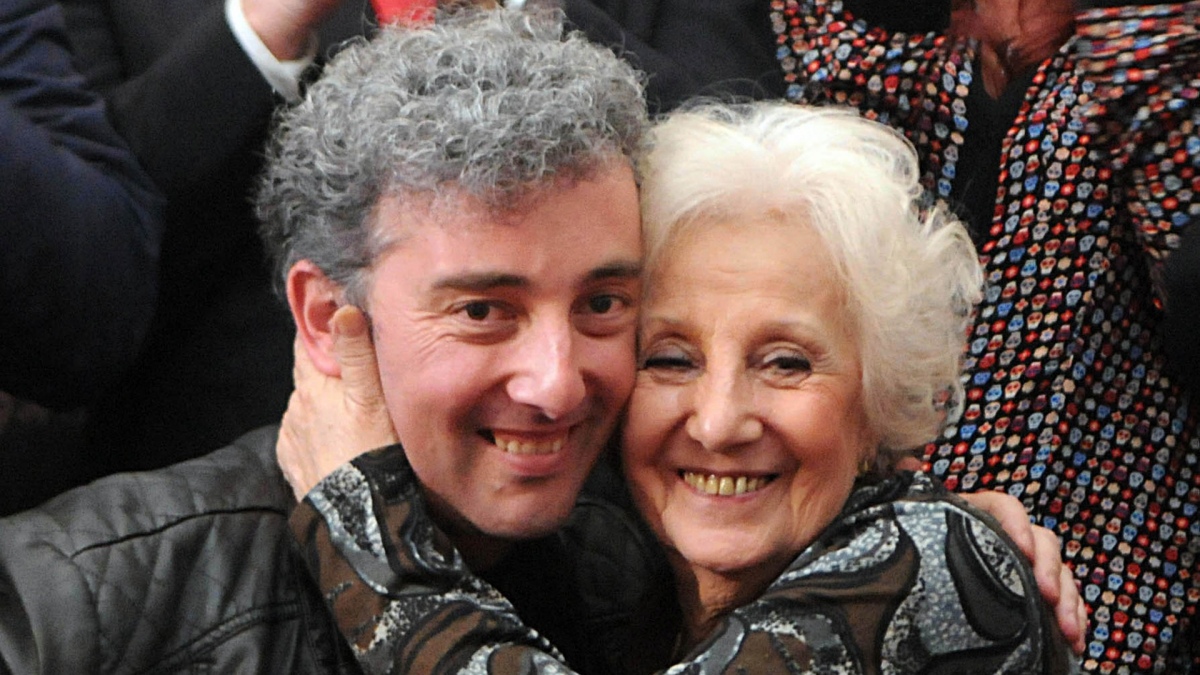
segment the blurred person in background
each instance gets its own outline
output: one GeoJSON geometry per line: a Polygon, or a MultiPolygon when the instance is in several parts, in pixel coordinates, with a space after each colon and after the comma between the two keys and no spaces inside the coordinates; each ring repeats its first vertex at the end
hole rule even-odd
{"type": "Polygon", "coordinates": [[[99,400],[133,364],[154,311],[158,254],[162,233],[161,197],[106,117],[103,100],[89,90],[73,66],[60,8],[49,0],[13,0],[0,7],[0,205],[0,514],[18,509],[88,477],[89,458],[81,450],[80,426],[73,410],[99,400]],[[24,439],[45,427],[56,428],[54,442],[27,446],[24,439]]]}

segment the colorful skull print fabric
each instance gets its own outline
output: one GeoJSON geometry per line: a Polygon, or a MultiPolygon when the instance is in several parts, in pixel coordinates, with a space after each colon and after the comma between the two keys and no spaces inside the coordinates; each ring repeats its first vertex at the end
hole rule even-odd
{"type": "MultiPolygon", "coordinates": [[[[964,416],[926,449],[926,468],[955,490],[999,489],[1021,498],[1036,522],[1056,531],[1091,611],[1084,669],[1096,673],[1185,672],[1200,650],[1195,618],[1200,602],[1200,440],[1192,397],[1171,374],[1158,331],[1164,300],[1159,289],[1163,265],[1184,230],[1200,216],[1200,2],[1081,11],[1075,36],[1039,68],[1003,144],[994,210],[980,257],[985,267],[985,296],[970,336],[965,362],[964,416]]],[[[934,34],[905,35],[868,26],[835,2],[772,0],[772,15],[790,100],[850,105],[904,132],[921,155],[924,183],[937,198],[949,197],[971,112],[967,94],[975,74],[973,44],[934,34]]]]}

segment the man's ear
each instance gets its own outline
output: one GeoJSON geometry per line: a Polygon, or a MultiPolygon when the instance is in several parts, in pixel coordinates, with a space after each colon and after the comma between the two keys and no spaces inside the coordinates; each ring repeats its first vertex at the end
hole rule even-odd
{"type": "Polygon", "coordinates": [[[341,304],[343,296],[343,288],[330,279],[310,260],[301,260],[292,266],[287,275],[286,286],[287,299],[297,327],[298,335],[312,362],[322,374],[333,377],[340,377],[340,366],[335,356],[332,317],[341,304]]]}

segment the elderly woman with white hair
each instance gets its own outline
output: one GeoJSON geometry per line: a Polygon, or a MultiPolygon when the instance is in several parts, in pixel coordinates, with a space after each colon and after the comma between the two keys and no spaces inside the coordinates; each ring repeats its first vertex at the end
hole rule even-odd
{"type": "MultiPolygon", "coordinates": [[[[938,433],[962,408],[961,354],[983,279],[966,229],[943,208],[923,202],[914,151],[896,132],[847,111],[768,103],[732,105],[707,103],[674,114],[654,128],[639,165],[646,251],[637,379],[623,428],[620,461],[634,503],[665,552],[678,600],[678,610],[647,618],[641,637],[663,655],[656,664],[674,673],[1067,673],[1076,668],[1023,555],[993,521],[923,474],[897,470],[897,464],[938,433]]],[[[413,663],[440,663],[426,672],[454,672],[465,663],[481,672],[561,672],[567,667],[556,650],[521,623],[504,603],[457,609],[476,616],[457,644],[434,638],[415,616],[434,616],[446,595],[416,593],[410,577],[409,588],[382,588],[393,611],[353,628],[361,662],[376,672],[409,672],[413,663]],[[407,629],[384,616],[406,616],[407,629]]],[[[322,560],[320,585],[327,591],[353,580],[354,552],[342,551],[344,565],[322,560]]],[[[387,537],[405,532],[404,523],[383,523],[387,537]]],[[[597,588],[595,579],[579,579],[581,587],[597,588]]]]}
{"type": "Polygon", "coordinates": [[[945,666],[955,672],[1065,672],[1067,651],[1055,638],[1023,558],[994,526],[923,475],[895,471],[896,463],[939,431],[961,406],[960,357],[972,308],[983,280],[966,230],[941,207],[922,208],[915,155],[898,134],[852,113],[779,103],[735,107],[711,105],[675,115],[657,127],[641,165],[646,278],[639,335],[639,374],[627,416],[622,453],[625,475],[638,508],[665,549],[675,576],[682,617],[677,672],[929,672],[945,666]]]}

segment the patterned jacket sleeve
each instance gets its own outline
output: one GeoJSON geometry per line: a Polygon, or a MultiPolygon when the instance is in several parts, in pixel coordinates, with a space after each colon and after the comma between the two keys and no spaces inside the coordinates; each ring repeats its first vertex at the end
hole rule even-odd
{"type": "Polygon", "coordinates": [[[998,528],[920,473],[910,481],[902,477],[856,491],[840,517],[756,601],[733,612],[718,631],[683,663],[668,670],[670,674],[855,672],[874,673],[879,662],[889,663],[896,672],[1068,673],[1075,668],[1055,623],[1042,606],[1031,573],[1023,558],[998,528]]]}
{"type": "Polygon", "coordinates": [[[1109,163],[1120,176],[1113,182],[1123,192],[1121,202],[1136,236],[1144,248],[1160,308],[1165,298],[1164,265],[1171,252],[1179,247],[1181,236],[1200,215],[1200,93],[1200,0],[1181,3],[1098,8],[1078,14],[1078,66],[1096,86],[1098,148],[1108,153],[1109,163]]]}
{"type": "Polygon", "coordinates": [[[924,187],[941,198],[949,197],[958,147],[962,146],[967,125],[965,99],[975,74],[973,65],[974,51],[970,44],[935,31],[907,33],[874,25],[850,12],[841,0],[776,0],[771,18],[778,37],[777,54],[787,85],[786,100],[799,103],[829,104],[855,107],[866,117],[888,125],[902,132],[918,149],[924,187]]]}
{"type": "MultiPolygon", "coordinates": [[[[851,12],[842,0],[787,0],[771,15],[779,41],[778,56],[788,84],[787,99],[795,102],[830,103],[856,107],[867,116],[900,128],[912,126],[911,121],[943,104],[942,90],[964,96],[971,77],[973,52],[940,31],[906,32],[877,25],[851,12]]],[[[949,111],[961,115],[963,111],[949,111]]]]}
{"type": "Polygon", "coordinates": [[[445,674],[467,672],[497,675],[570,673],[561,655],[550,643],[522,623],[510,602],[494,588],[470,572],[457,551],[429,519],[415,479],[399,445],[362,456],[336,470],[313,489],[291,517],[291,525],[309,569],[334,612],[339,627],[367,673],[445,674]]]}
{"type": "MultiPolygon", "coordinates": [[[[1200,74],[1200,2],[1193,0],[1184,3],[1093,8],[1078,13],[1076,38],[1063,49],[1085,75],[1097,106],[1087,114],[1098,138],[1093,147],[1108,154],[1108,165],[1122,176],[1114,182],[1123,190],[1122,201],[1148,257],[1160,307],[1164,301],[1163,264],[1171,251],[1179,247],[1181,233],[1200,213],[1200,140],[1200,107],[1197,103],[1200,74]]],[[[954,169],[941,154],[946,145],[959,144],[969,115],[962,102],[974,77],[971,46],[935,32],[906,34],[876,27],[846,11],[842,0],[787,0],[771,15],[780,35],[779,54],[791,101],[847,105],[903,131],[921,152],[923,173],[938,196],[947,197],[954,169]]]]}

